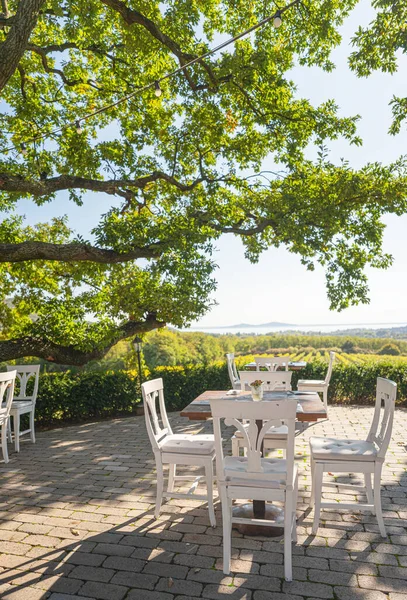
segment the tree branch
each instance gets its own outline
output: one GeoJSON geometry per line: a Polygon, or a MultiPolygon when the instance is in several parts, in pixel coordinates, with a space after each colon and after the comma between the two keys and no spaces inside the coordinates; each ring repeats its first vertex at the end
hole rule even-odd
{"type": "Polygon", "coordinates": [[[14,73],[26,49],[27,44],[32,31],[36,25],[40,9],[46,0],[20,0],[16,14],[12,17],[3,20],[3,25],[11,25],[5,41],[0,44],[0,91],[4,88],[10,78],[14,73]]]}
{"type": "Polygon", "coordinates": [[[114,264],[131,261],[142,258],[149,259],[159,258],[163,250],[162,245],[158,242],[145,247],[135,248],[130,251],[122,253],[112,250],[101,248],[87,244],[79,243],[56,244],[52,243],[35,241],[26,241],[19,243],[0,243],[0,263],[8,262],[13,263],[36,260],[43,260],[67,262],[78,262],[89,261],[101,264],[114,264]]]}
{"type": "MultiPolygon", "coordinates": [[[[179,44],[162,31],[155,22],[136,10],[128,8],[122,0],[99,0],[104,4],[120,14],[123,19],[128,25],[137,24],[143,26],[154,38],[171,51],[177,58],[181,66],[183,66],[198,56],[185,52],[180,48],[179,44]]],[[[202,60],[198,60],[199,64],[204,68],[213,86],[217,86],[218,83],[209,64],[202,60]]],[[[193,90],[205,89],[210,86],[204,85],[202,86],[195,84],[186,67],[183,71],[188,83],[193,90]]]]}
{"type": "Polygon", "coordinates": [[[190,183],[184,183],[177,180],[173,176],[161,171],[155,171],[150,174],[131,180],[124,179],[100,180],[85,178],[77,176],[63,175],[39,181],[31,179],[26,179],[21,176],[7,173],[0,173],[0,191],[27,194],[37,197],[47,196],[59,191],[69,189],[81,189],[121,196],[127,199],[128,195],[126,188],[144,189],[149,184],[160,180],[165,181],[176,188],[183,193],[189,192],[205,181],[212,184],[216,181],[224,180],[224,178],[212,179],[201,177],[197,178],[190,183]]]}
{"type": "Polygon", "coordinates": [[[134,335],[145,333],[154,329],[164,327],[166,323],[159,321],[154,313],[150,313],[144,322],[128,321],[117,328],[107,342],[101,344],[89,351],[82,351],[77,349],[73,346],[65,346],[57,344],[45,338],[41,338],[28,336],[21,338],[0,341],[0,362],[25,357],[36,357],[61,364],[80,366],[84,365],[90,361],[100,359],[119,341],[134,335]]]}
{"type": "Polygon", "coordinates": [[[161,31],[159,27],[150,19],[137,10],[128,8],[124,2],[120,0],[101,0],[102,3],[119,13],[125,22],[130,25],[135,24],[141,25],[156,39],[163,45],[165,46],[177,57],[181,64],[183,64],[195,58],[195,55],[183,52],[178,44],[167,35],[161,31]]]}

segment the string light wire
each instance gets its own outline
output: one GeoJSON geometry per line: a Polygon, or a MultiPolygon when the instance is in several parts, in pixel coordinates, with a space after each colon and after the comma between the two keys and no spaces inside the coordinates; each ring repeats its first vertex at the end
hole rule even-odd
{"type": "MultiPolygon", "coordinates": [[[[47,133],[40,134],[31,138],[20,144],[20,148],[25,150],[25,155],[27,151],[25,144],[32,143],[42,139],[46,139],[64,131],[68,128],[74,126],[78,131],[82,130],[81,123],[103,112],[105,112],[115,107],[137,95],[153,87],[156,93],[161,90],[160,83],[177,75],[192,65],[209,57],[235,42],[245,37],[254,31],[263,27],[273,20],[275,28],[280,27],[282,14],[293,6],[297,4],[299,0],[294,0],[283,8],[276,11],[273,15],[269,15],[249,28],[237,35],[228,39],[222,43],[203,54],[192,59],[176,69],[124,96],[115,101],[81,117],[70,123],[55,129],[47,133]]],[[[6,153],[17,148],[14,145],[2,151],[6,153]]]]}

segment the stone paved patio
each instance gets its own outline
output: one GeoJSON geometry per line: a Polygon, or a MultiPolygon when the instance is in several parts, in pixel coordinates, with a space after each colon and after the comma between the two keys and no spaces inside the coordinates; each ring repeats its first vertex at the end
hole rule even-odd
{"type": "MultiPolygon", "coordinates": [[[[287,584],[283,579],[281,539],[243,537],[234,531],[232,574],[224,577],[222,570],[221,515],[217,509],[218,528],[210,528],[205,506],[194,501],[173,500],[164,505],[160,519],[155,522],[152,512],[155,490],[154,464],[142,417],[119,419],[39,433],[37,443],[23,442],[20,456],[12,453],[10,463],[1,467],[0,524],[0,598],[10,600],[90,600],[184,600],[198,598],[237,600],[294,600],[322,598],[340,600],[407,600],[407,410],[397,410],[392,444],[387,456],[382,494],[388,538],[381,539],[373,516],[334,511],[322,512],[323,521],[316,537],[310,535],[312,514],[307,511],[309,484],[308,439],[310,435],[364,436],[372,418],[372,408],[332,407],[329,420],[313,425],[297,436],[297,457],[301,471],[298,538],[298,544],[293,547],[294,581],[287,584]]],[[[212,423],[191,423],[172,414],[173,427],[197,431],[211,431],[212,423]]],[[[340,498],[337,493],[325,497],[340,498]]]]}

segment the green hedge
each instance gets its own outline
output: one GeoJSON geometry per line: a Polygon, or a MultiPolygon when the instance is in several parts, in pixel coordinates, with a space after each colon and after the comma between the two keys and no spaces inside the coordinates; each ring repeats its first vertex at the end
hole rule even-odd
{"type": "Polygon", "coordinates": [[[41,375],[36,410],[36,421],[42,425],[51,425],[62,421],[72,422],[96,418],[108,417],[135,412],[140,402],[137,379],[130,373],[124,371],[103,373],[96,372],[73,374],[68,371],[63,373],[45,373],[41,375]]]}
{"type": "MultiPolygon", "coordinates": [[[[140,402],[137,375],[134,371],[67,373],[47,373],[41,374],[36,414],[37,422],[41,425],[52,425],[62,422],[72,422],[135,413],[140,402]]],[[[407,364],[393,361],[358,364],[338,364],[334,366],[329,392],[329,403],[364,404],[373,404],[377,376],[387,377],[395,381],[398,386],[397,405],[407,405],[407,364]]],[[[225,363],[217,362],[209,366],[159,367],[143,375],[151,379],[162,377],[164,381],[166,403],[168,411],[179,411],[205,390],[216,389],[230,389],[230,384],[225,363]]],[[[311,379],[321,379],[325,377],[328,363],[321,361],[312,361],[304,370],[293,373],[292,382],[295,390],[298,378],[311,379]]],[[[248,357],[241,357],[238,364],[247,362],[248,357]]]]}
{"type": "Polygon", "coordinates": [[[162,377],[164,382],[164,389],[167,409],[180,411],[200,394],[205,390],[230,389],[230,381],[225,363],[218,362],[208,366],[195,366],[191,365],[183,367],[178,366],[174,367],[158,367],[150,372],[150,379],[162,377]]]}
{"type": "MultiPolygon", "coordinates": [[[[354,364],[335,364],[333,371],[328,394],[330,403],[347,404],[374,404],[377,377],[386,377],[396,382],[398,387],[397,400],[397,405],[407,405],[407,365],[390,360],[386,361],[366,363],[362,365],[354,364]]],[[[169,410],[180,410],[184,407],[203,391],[211,389],[230,389],[230,384],[225,363],[216,363],[208,367],[159,367],[151,372],[151,378],[162,377],[164,382],[166,403],[169,410]]],[[[298,379],[324,379],[327,371],[327,363],[323,361],[314,361],[307,364],[306,368],[300,371],[293,371],[292,386],[295,390],[298,379]]],[[[247,362],[247,356],[242,361],[247,362]]]]}

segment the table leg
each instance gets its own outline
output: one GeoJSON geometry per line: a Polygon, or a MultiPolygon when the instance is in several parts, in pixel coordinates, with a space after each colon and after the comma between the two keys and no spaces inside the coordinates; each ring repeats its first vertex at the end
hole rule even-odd
{"type": "MultiPolygon", "coordinates": [[[[253,500],[253,512],[254,518],[263,519],[265,518],[265,513],[266,505],[265,501],[259,500],[253,500]]],[[[256,420],[256,424],[258,429],[258,436],[260,433],[263,425],[263,421],[261,420],[256,420]]],[[[263,457],[264,451],[264,446],[263,441],[261,445],[261,451],[263,457]]]]}

